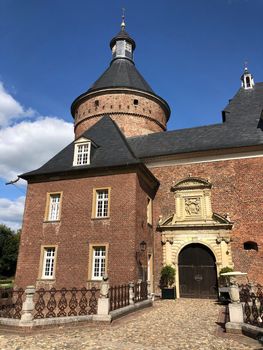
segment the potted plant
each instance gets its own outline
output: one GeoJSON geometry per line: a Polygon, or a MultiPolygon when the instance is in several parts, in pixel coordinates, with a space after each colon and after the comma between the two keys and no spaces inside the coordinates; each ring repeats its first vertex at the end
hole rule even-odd
{"type": "Polygon", "coordinates": [[[162,292],[162,299],[175,299],[176,297],[176,290],[174,285],[175,279],[175,270],[172,266],[168,265],[167,265],[163,267],[161,271],[160,285],[162,292]]]}
{"type": "Polygon", "coordinates": [[[219,296],[219,300],[224,303],[228,303],[230,299],[230,293],[229,295],[230,289],[229,290],[230,284],[230,278],[231,277],[222,275],[222,274],[230,272],[233,272],[233,269],[227,266],[223,268],[222,268],[219,273],[218,283],[219,289],[218,287],[219,296]]]}

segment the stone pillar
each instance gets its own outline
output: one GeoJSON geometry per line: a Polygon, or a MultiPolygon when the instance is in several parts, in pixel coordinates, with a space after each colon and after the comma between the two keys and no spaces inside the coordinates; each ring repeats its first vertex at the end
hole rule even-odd
{"type": "Polygon", "coordinates": [[[35,292],[36,291],[35,286],[27,286],[25,291],[26,297],[24,303],[23,301],[22,310],[22,314],[20,324],[24,326],[32,326],[33,324],[33,313],[35,306],[33,299],[35,292]]]}
{"type": "Polygon", "coordinates": [[[244,321],[243,311],[242,304],[240,303],[231,303],[228,305],[229,309],[229,315],[230,323],[243,323],[244,321]]]}
{"type": "Polygon", "coordinates": [[[149,280],[147,280],[147,288],[148,298],[151,299],[152,298],[151,287],[151,281],[149,280]]]}
{"type": "Polygon", "coordinates": [[[109,283],[107,275],[103,276],[103,279],[101,283],[100,290],[100,296],[98,299],[98,315],[102,315],[104,316],[109,314],[110,307],[109,290],[109,283]]]}
{"type": "Polygon", "coordinates": [[[134,284],[135,283],[131,282],[129,284],[129,303],[130,305],[134,305],[134,284]]]}
{"type": "Polygon", "coordinates": [[[231,302],[228,306],[229,309],[229,313],[230,323],[242,323],[244,322],[243,309],[242,305],[240,302],[240,297],[239,288],[235,278],[231,276],[230,279],[230,283],[229,292],[231,300],[231,302]]]}

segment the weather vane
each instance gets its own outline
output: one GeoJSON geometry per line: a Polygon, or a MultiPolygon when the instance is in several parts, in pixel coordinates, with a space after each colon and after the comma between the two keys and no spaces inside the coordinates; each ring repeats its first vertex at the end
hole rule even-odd
{"type": "Polygon", "coordinates": [[[123,31],[125,28],[125,8],[122,8],[122,20],[121,27],[123,31]]]}
{"type": "Polygon", "coordinates": [[[244,65],[244,69],[247,70],[248,70],[248,62],[249,61],[245,60],[244,65]]]}

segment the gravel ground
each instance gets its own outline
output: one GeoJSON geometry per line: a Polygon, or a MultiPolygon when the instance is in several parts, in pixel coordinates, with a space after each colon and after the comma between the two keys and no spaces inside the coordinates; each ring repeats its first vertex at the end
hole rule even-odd
{"type": "Polygon", "coordinates": [[[179,299],[175,301],[171,300],[156,301],[153,307],[122,318],[109,325],[85,324],[70,327],[65,326],[49,329],[38,330],[28,334],[14,334],[0,329],[0,350],[33,350],[48,349],[57,350],[62,349],[83,350],[151,350],[166,350],[170,349],[183,350],[189,349],[196,350],[235,350],[252,349],[256,350],[263,349],[257,341],[240,335],[233,335],[225,334],[220,324],[223,320],[223,307],[210,300],[186,299],[179,299]]]}

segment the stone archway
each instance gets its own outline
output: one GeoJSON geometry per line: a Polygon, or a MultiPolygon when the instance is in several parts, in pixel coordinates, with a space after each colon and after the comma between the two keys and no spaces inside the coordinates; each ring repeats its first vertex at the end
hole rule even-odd
{"type": "Polygon", "coordinates": [[[217,277],[216,260],[214,255],[212,251],[206,246],[199,243],[192,243],[184,247],[179,254],[178,261],[179,285],[180,297],[197,298],[216,298],[218,294],[217,285],[217,277]]]}

